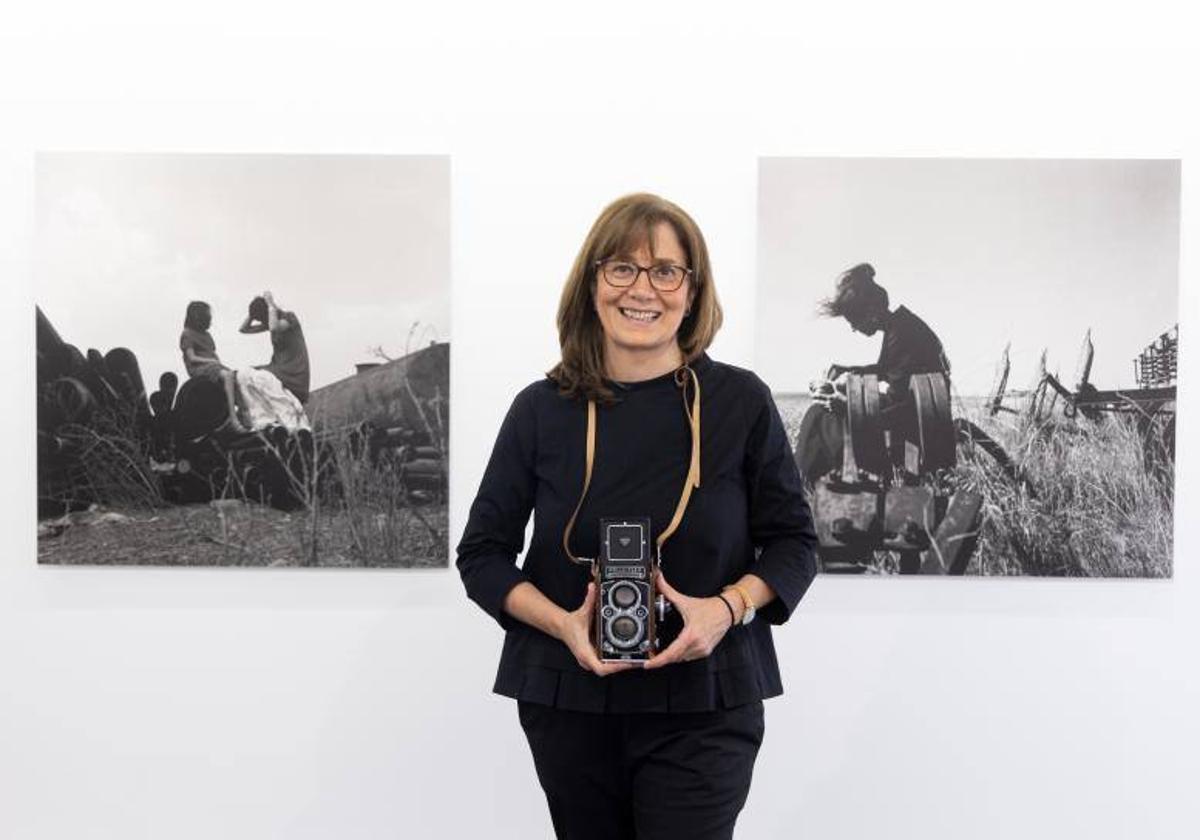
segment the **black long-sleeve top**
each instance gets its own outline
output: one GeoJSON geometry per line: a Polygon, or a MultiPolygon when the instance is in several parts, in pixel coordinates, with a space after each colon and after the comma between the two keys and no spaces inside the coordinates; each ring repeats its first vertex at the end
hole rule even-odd
{"type": "Polygon", "coordinates": [[[878,360],[875,364],[848,368],[854,372],[875,374],[889,385],[889,400],[883,411],[883,420],[887,427],[912,433],[915,428],[915,417],[911,416],[911,399],[908,393],[910,379],[914,374],[931,373],[942,373],[949,377],[950,366],[939,338],[922,319],[902,305],[888,315],[883,325],[884,332],[878,360]]]}
{"type": "MultiPolygon", "coordinates": [[[[786,622],[815,576],[815,536],[812,520],[782,422],[766,385],[752,372],[710,360],[705,354],[693,364],[701,385],[701,481],[675,534],[664,544],[662,569],[668,581],[684,595],[710,597],[748,572],[761,577],[778,595],[751,624],[734,626],[709,657],[649,671],[632,670],[601,678],[583,670],[563,643],[511,617],[502,608],[508,592],[527,580],[563,609],[577,609],[585,595],[590,571],[564,556],[561,536],[582,489],[585,466],[586,402],[562,398],[552,380],[538,381],[518,393],[504,421],[459,545],[457,564],[468,595],[507,630],[494,690],[502,695],[580,712],[707,711],[779,695],[783,689],[769,625],[786,622]],[[531,510],[534,514],[533,534],[522,568],[515,565],[531,510]]],[[[571,550],[578,557],[597,556],[600,517],[651,517],[653,538],[670,522],[688,469],[692,442],[679,388],[670,374],[647,381],[615,386],[619,402],[598,408],[595,460],[590,488],[573,531],[571,550]]]]}
{"type": "Polygon", "coordinates": [[[884,327],[884,334],[877,366],[880,376],[888,382],[892,390],[898,393],[907,393],[909,377],[918,373],[950,373],[950,367],[940,340],[930,327],[919,317],[902,305],[889,315],[884,327]]]}
{"type": "Polygon", "coordinates": [[[875,364],[844,368],[859,373],[873,373],[889,383],[891,390],[896,393],[907,393],[909,379],[914,373],[950,373],[950,366],[940,340],[930,327],[919,317],[902,305],[888,315],[883,325],[884,332],[878,360],[875,364]]]}

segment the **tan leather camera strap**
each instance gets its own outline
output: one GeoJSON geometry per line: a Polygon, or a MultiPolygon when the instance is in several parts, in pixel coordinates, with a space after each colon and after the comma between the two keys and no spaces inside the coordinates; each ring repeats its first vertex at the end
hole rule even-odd
{"type": "MultiPolygon", "coordinates": [[[[672,519],[656,540],[655,562],[661,565],[662,547],[678,528],[686,510],[692,491],[700,486],[700,408],[701,398],[699,380],[694,370],[685,364],[675,372],[675,383],[681,389],[684,411],[688,421],[691,435],[691,455],[688,473],[672,519]],[[692,386],[693,394],[690,405],[687,394],[689,379],[692,386]]],[[[585,476],[580,498],[564,530],[563,539],[564,552],[571,561],[583,565],[590,565],[595,561],[588,558],[578,558],[570,551],[569,542],[571,533],[589,488],[595,460],[596,420],[596,404],[590,399],[587,406],[587,422],[585,476]]]]}
{"type": "Polygon", "coordinates": [[[573,562],[583,565],[591,565],[593,560],[586,558],[578,558],[570,551],[569,540],[576,519],[579,513],[589,488],[594,464],[596,428],[596,403],[590,399],[587,404],[587,421],[585,473],[583,487],[579,499],[563,533],[563,547],[567,557],[573,562]]]}
{"type": "Polygon", "coordinates": [[[656,559],[661,566],[662,547],[678,528],[687,507],[692,491],[700,486],[700,390],[698,378],[690,366],[685,365],[675,372],[675,383],[681,388],[684,410],[687,417],[691,433],[692,450],[689,468],[675,512],[668,526],[661,532],[656,541],[656,559]],[[693,387],[693,401],[689,408],[687,396],[687,388],[689,376],[693,387]]]}

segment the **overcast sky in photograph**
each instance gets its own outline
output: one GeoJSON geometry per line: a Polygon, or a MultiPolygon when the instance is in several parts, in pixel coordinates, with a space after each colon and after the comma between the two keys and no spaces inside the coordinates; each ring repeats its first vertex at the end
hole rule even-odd
{"type": "Polygon", "coordinates": [[[272,354],[268,335],[237,333],[252,297],[268,289],[282,308],[296,312],[308,341],[313,389],[352,374],[356,363],[373,360],[370,349],[379,345],[392,358],[404,354],[413,322],[420,323],[409,346],[414,350],[434,339],[449,341],[449,158],[409,156],[182,155],[51,153],[38,155],[36,167],[36,301],[64,339],[84,351],[125,346],[136,352],[149,390],[166,369],[185,376],[178,342],[188,301],[206,300],[213,308],[212,332],[220,359],[233,368],[266,363],[272,354]]]}
{"type": "Polygon", "coordinates": [[[854,264],[867,261],[876,268],[876,281],[888,290],[892,306],[902,304],[925,320],[941,338],[951,363],[954,388],[961,395],[988,394],[1006,343],[1012,342],[1010,389],[1031,386],[1042,349],[1048,350],[1048,369],[1072,386],[1085,334],[1090,327],[1095,348],[1091,382],[1102,389],[1134,385],[1132,359],[1178,320],[1179,199],[1180,171],[1178,161],[762,158],[759,166],[756,370],[776,392],[802,391],[833,361],[862,364],[876,361],[881,335],[868,338],[852,333],[844,321],[818,317],[817,304],[834,291],[837,275],[854,264]]]}

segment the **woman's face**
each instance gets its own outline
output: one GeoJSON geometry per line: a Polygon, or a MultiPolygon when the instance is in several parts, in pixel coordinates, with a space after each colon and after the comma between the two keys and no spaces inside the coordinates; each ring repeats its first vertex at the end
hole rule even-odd
{"type": "Polygon", "coordinates": [[[211,327],[212,319],[211,307],[205,306],[198,313],[198,317],[197,321],[200,330],[206,331],[211,327]]]}
{"type": "MultiPolygon", "coordinates": [[[[684,279],[679,288],[669,292],[660,291],[652,285],[647,272],[639,272],[632,285],[618,289],[604,279],[602,270],[597,269],[594,292],[595,306],[605,335],[606,351],[656,352],[677,344],[676,336],[694,296],[690,275],[684,279]]],[[[632,252],[609,255],[614,259],[631,262],[641,267],[671,264],[688,268],[686,253],[670,223],[660,222],[652,231],[654,242],[653,254],[649,242],[643,243],[632,252]]]]}

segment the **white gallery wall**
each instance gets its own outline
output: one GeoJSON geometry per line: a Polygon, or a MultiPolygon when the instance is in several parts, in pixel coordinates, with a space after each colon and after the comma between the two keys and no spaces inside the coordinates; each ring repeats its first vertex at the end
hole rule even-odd
{"type": "MultiPolygon", "coordinates": [[[[1151,11],[1134,21],[1096,11],[1095,51],[1074,51],[1062,43],[1077,19],[1058,11],[980,22],[938,3],[923,18],[878,11],[869,33],[860,16],[776,19],[743,9],[701,15],[679,3],[651,10],[616,2],[601,17],[551,4],[439,11],[434,19],[395,9],[375,26],[289,9],[287,16],[220,8],[195,21],[145,9],[130,24],[94,9],[0,34],[0,367],[8,396],[0,416],[0,838],[544,838],[552,831],[511,701],[489,694],[502,634],[463,594],[456,571],[44,568],[35,565],[33,150],[450,154],[452,187],[452,542],[457,539],[501,418],[516,391],[554,363],[557,290],[588,227],[605,202],[629,190],[655,190],[689,209],[707,235],[727,320],[712,355],[754,367],[757,157],[761,155],[1160,157],[1182,158],[1181,377],[1175,579],[1162,581],[818,579],[793,620],[776,635],[787,694],[767,704],[767,733],[739,838],[1192,838],[1200,834],[1200,520],[1200,445],[1186,433],[1200,409],[1200,358],[1188,338],[1199,323],[1200,134],[1180,29],[1151,11]],[[1007,38],[1024,38],[1034,51],[989,50],[1007,38]]],[[[791,353],[809,371],[825,353],[796,333],[791,353]]],[[[986,301],[962,300],[962,318],[987,318],[986,301]]]]}

